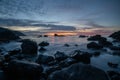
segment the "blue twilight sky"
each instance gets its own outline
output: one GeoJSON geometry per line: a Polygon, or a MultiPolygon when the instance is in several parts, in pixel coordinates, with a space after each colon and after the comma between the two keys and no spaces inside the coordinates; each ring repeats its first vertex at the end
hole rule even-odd
{"type": "MultiPolygon", "coordinates": [[[[0,19],[19,19],[21,20],[26,19],[31,20],[35,20],[39,21],[33,24],[38,24],[38,22],[41,26],[49,28],[50,27],[52,27],[48,25],[54,25],[54,27],[52,29],[56,27],[60,27],[61,25],[64,29],[64,26],[69,28],[70,27],[72,26],[79,29],[80,28],[89,28],[113,27],[120,27],[120,0],[0,0],[0,19]]],[[[60,28],[56,28],[58,29],[60,28]]]]}

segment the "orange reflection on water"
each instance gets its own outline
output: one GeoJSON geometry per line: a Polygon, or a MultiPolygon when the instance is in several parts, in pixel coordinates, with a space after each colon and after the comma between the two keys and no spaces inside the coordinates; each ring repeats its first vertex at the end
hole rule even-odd
{"type": "Polygon", "coordinates": [[[55,34],[59,35],[68,36],[73,35],[77,35],[77,33],[75,32],[49,32],[44,35],[54,36],[55,34]]]}

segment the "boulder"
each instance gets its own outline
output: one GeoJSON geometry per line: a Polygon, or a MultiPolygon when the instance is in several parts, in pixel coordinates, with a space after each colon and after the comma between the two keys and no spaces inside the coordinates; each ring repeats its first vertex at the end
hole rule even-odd
{"type": "Polygon", "coordinates": [[[65,59],[69,57],[63,52],[61,52],[57,51],[54,55],[55,56],[55,60],[60,61],[64,60],[65,59]]]}
{"type": "Polygon", "coordinates": [[[97,42],[99,43],[99,44],[104,47],[109,47],[114,45],[110,42],[106,40],[102,40],[97,42]]]}
{"type": "Polygon", "coordinates": [[[43,70],[43,69],[39,64],[32,62],[27,61],[13,60],[15,61],[11,61],[7,66],[5,70],[4,68],[4,72],[9,76],[7,77],[13,78],[11,80],[17,79],[16,80],[23,78],[22,79],[24,80],[25,79],[29,80],[27,79],[32,80],[39,80],[36,78],[39,78],[43,70]]]}
{"type": "Polygon", "coordinates": [[[104,47],[99,44],[95,42],[91,42],[87,44],[87,48],[92,49],[102,49],[104,47]]]}
{"type": "Polygon", "coordinates": [[[24,39],[26,40],[23,40],[21,47],[22,49],[22,53],[27,54],[37,54],[38,47],[36,42],[32,41],[28,39],[24,39]]]}
{"type": "Polygon", "coordinates": [[[52,73],[48,78],[48,80],[109,80],[107,76],[104,71],[101,70],[97,68],[90,65],[83,64],[79,63],[75,63],[77,64],[74,64],[69,67],[65,69],[60,70],[52,73]]]}
{"type": "Polygon", "coordinates": [[[20,39],[18,35],[17,35],[11,30],[5,28],[1,28],[0,26],[0,42],[7,42],[11,40],[15,40],[20,39]]]}
{"type": "Polygon", "coordinates": [[[40,47],[39,51],[42,52],[46,51],[47,49],[43,47],[40,47]]]}
{"type": "Polygon", "coordinates": [[[68,44],[64,44],[65,47],[69,47],[71,45],[68,44]]]}
{"type": "Polygon", "coordinates": [[[47,64],[52,61],[54,61],[54,58],[52,56],[42,55],[40,54],[36,61],[37,63],[42,64],[47,64]]]}
{"type": "Polygon", "coordinates": [[[108,71],[108,74],[111,80],[120,80],[120,73],[115,71],[108,71]]]}
{"type": "Polygon", "coordinates": [[[39,46],[43,47],[48,46],[49,46],[49,43],[44,41],[40,43],[39,42],[39,46]]]}
{"type": "Polygon", "coordinates": [[[120,31],[118,31],[113,33],[108,37],[110,37],[119,41],[120,41],[120,31]]]}
{"type": "Polygon", "coordinates": [[[88,41],[104,41],[108,40],[100,35],[94,35],[96,36],[92,36],[88,38],[88,41]]]}
{"type": "Polygon", "coordinates": [[[112,46],[108,48],[111,48],[109,49],[116,51],[120,51],[120,47],[116,46],[112,46]]]}
{"type": "Polygon", "coordinates": [[[78,61],[82,62],[86,64],[89,64],[90,62],[90,58],[91,58],[90,54],[86,52],[87,53],[83,52],[82,52],[78,50],[74,52],[71,56],[71,58],[72,58],[78,61]]]}
{"type": "Polygon", "coordinates": [[[12,50],[7,53],[12,56],[13,55],[15,55],[21,52],[21,50],[19,49],[14,49],[16,50],[12,50]]]}

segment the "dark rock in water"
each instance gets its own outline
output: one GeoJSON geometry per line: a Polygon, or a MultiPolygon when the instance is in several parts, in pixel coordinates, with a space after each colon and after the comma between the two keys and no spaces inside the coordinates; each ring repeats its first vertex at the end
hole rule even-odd
{"type": "Polygon", "coordinates": [[[12,50],[7,53],[12,56],[13,55],[15,55],[21,52],[21,50],[19,49],[14,49],[16,50],[12,50]]]}
{"type": "Polygon", "coordinates": [[[27,39],[25,40],[24,40],[21,46],[22,50],[22,53],[27,54],[37,54],[38,47],[36,42],[32,41],[28,39],[27,39]]]}
{"type": "Polygon", "coordinates": [[[44,42],[42,42],[38,45],[44,47],[45,46],[49,46],[49,43],[47,42],[42,41],[44,42]]]}
{"type": "Polygon", "coordinates": [[[64,60],[64,59],[68,58],[67,54],[66,56],[64,52],[60,52],[58,51],[53,55],[55,56],[55,60],[60,61],[64,60]]]}
{"type": "Polygon", "coordinates": [[[26,36],[26,35],[18,31],[13,31],[16,35],[21,36],[26,36]]]}
{"type": "Polygon", "coordinates": [[[6,42],[7,41],[20,39],[18,35],[17,35],[11,30],[4,28],[0,28],[0,42],[6,42]]]}
{"type": "Polygon", "coordinates": [[[113,33],[108,37],[112,37],[112,38],[117,40],[120,41],[120,31],[118,31],[113,33]]]}
{"type": "Polygon", "coordinates": [[[104,71],[101,70],[92,66],[78,63],[76,64],[74,64],[69,67],[65,69],[54,72],[48,77],[48,80],[109,80],[107,76],[104,71]]]}
{"type": "Polygon", "coordinates": [[[48,35],[44,35],[44,37],[48,37],[48,35]]]}
{"type": "Polygon", "coordinates": [[[100,35],[94,35],[96,36],[92,36],[87,39],[90,41],[104,41],[108,40],[100,35]]]}
{"type": "Polygon", "coordinates": [[[68,44],[64,44],[65,47],[69,47],[71,45],[68,44]]]}
{"type": "Polygon", "coordinates": [[[21,79],[25,80],[23,79],[28,80],[39,80],[36,78],[39,78],[43,70],[43,68],[38,64],[33,62],[23,61],[17,60],[13,60],[15,61],[11,61],[8,65],[6,69],[3,71],[9,76],[7,77],[13,78],[11,80],[17,79],[16,80],[23,78],[21,79]]]}
{"type": "Polygon", "coordinates": [[[84,38],[88,36],[82,35],[80,35],[79,38],[84,38]]]}
{"type": "Polygon", "coordinates": [[[113,68],[117,68],[118,66],[118,64],[116,63],[108,62],[108,66],[113,68]]]}
{"type": "Polygon", "coordinates": [[[120,51],[120,47],[114,46],[110,46],[112,47],[108,47],[112,50],[115,50],[118,51],[116,50],[120,51]]]}
{"type": "Polygon", "coordinates": [[[54,61],[54,58],[52,56],[42,55],[41,56],[41,53],[36,61],[37,63],[42,64],[48,64],[49,62],[54,61]]]}
{"type": "Polygon", "coordinates": [[[94,42],[91,42],[87,44],[87,48],[92,49],[102,49],[104,47],[102,46],[101,45],[94,42]]]}
{"type": "Polygon", "coordinates": [[[100,56],[100,52],[94,52],[93,54],[95,57],[100,56]]]}
{"type": "Polygon", "coordinates": [[[116,51],[111,54],[115,55],[120,56],[120,51],[116,51]]]}
{"type": "Polygon", "coordinates": [[[71,55],[71,59],[72,58],[78,61],[82,62],[86,64],[89,64],[90,62],[91,55],[89,53],[85,53],[80,51],[76,51],[71,55]]]}
{"type": "Polygon", "coordinates": [[[97,42],[99,43],[99,44],[104,47],[109,47],[114,45],[110,42],[106,40],[102,40],[97,42]]]}
{"type": "Polygon", "coordinates": [[[41,52],[48,50],[47,49],[43,47],[42,47],[38,50],[41,52]]]}
{"type": "Polygon", "coordinates": [[[67,67],[77,62],[78,61],[72,58],[68,58],[64,60],[59,63],[59,67],[63,68],[66,67],[67,67]]]}
{"type": "Polygon", "coordinates": [[[109,76],[111,79],[112,80],[120,80],[120,73],[113,71],[109,71],[107,72],[109,76]]]}

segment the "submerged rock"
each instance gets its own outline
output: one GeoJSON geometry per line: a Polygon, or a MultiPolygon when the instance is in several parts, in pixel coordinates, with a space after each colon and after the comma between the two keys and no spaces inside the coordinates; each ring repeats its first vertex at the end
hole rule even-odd
{"type": "Polygon", "coordinates": [[[92,49],[102,49],[104,47],[99,44],[95,42],[91,42],[87,44],[87,48],[92,49]]]}
{"type": "Polygon", "coordinates": [[[88,41],[104,41],[108,40],[100,35],[94,35],[96,36],[92,36],[88,38],[88,41]]]}
{"type": "Polygon", "coordinates": [[[54,58],[52,56],[42,55],[41,56],[41,53],[36,61],[37,63],[42,64],[48,64],[49,62],[54,61],[54,58]]]}
{"type": "Polygon", "coordinates": [[[26,40],[23,40],[23,42],[21,46],[22,50],[22,53],[27,54],[37,54],[38,47],[36,42],[32,41],[28,39],[24,39],[26,40]]]}
{"type": "Polygon", "coordinates": [[[57,51],[54,55],[55,56],[55,60],[60,61],[64,60],[65,59],[69,57],[63,52],[61,52],[57,51]]]}
{"type": "Polygon", "coordinates": [[[109,80],[107,76],[104,71],[101,70],[92,66],[78,63],[76,64],[74,64],[69,67],[65,69],[64,69],[54,72],[49,76],[48,80],[109,80]]]}
{"type": "Polygon", "coordinates": [[[65,47],[69,47],[71,45],[68,44],[64,44],[65,47]]]}
{"type": "Polygon", "coordinates": [[[46,48],[42,47],[40,47],[39,51],[42,52],[48,50],[46,48]]]}
{"type": "Polygon", "coordinates": [[[120,31],[118,31],[113,33],[108,37],[112,37],[112,38],[117,40],[120,41],[120,31]]]}
{"type": "Polygon", "coordinates": [[[120,51],[120,47],[114,46],[109,47],[111,50],[120,51]]]}
{"type": "Polygon", "coordinates": [[[76,51],[71,55],[71,59],[72,58],[78,61],[82,62],[86,64],[89,64],[90,63],[90,59],[91,57],[89,53],[85,53],[80,51],[76,51]]]}
{"type": "Polygon", "coordinates": [[[49,46],[49,43],[44,41],[40,43],[39,42],[39,46],[43,47],[48,46],[49,46]]]}
{"type": "Polygon", "coordinates": [[[15,61],[11,61],[8,65],[6,69],[4,69],[4,71],[8,76],[8,77],[12,78],[12,80],[16,79],[17,77],[17,79],[26,78],[30,80],[39,80],[36,78],[39,78],[43,70],[43,68],[38,64],[33,62],[23,61],[17,60],[13,60],[15,61]]]}

